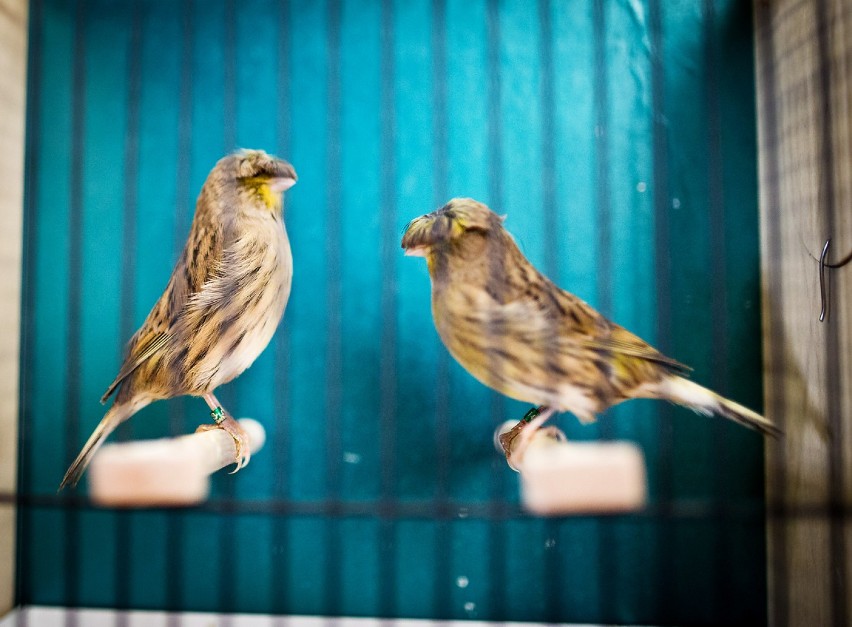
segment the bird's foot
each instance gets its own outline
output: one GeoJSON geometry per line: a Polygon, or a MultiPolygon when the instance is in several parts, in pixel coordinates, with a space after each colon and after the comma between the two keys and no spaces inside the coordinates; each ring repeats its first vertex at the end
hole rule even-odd
{"type": "Polygon", "coordinates": [[[200,425],[195,432],[202,432],[217,429],[221,429],[227,432],[234,439],[236,452],[235,457],[236,468],[229,474],[234,474],[243,468],[249,463],[251,456],[248,434],[231,415],[226,412],[222,407],[216,407],[211,412],[211,416],[216,424],[208,424],[200,425]]]}
{"type": "Polygon", "coordinates": [[[530,409],[516,425],[507,431],[499,435],[498,439],[505,454],[508,465],[514,470],[518,471],[525,451],[535,433],[553,414],[554,409],[541,406],[530,409]]]}
{"type": "Polygon", "coordinates": [[[498,438],[500,444],[507,459],[508,460],[511,455],[513,448],[512,444],[524,428],[535,418],[539,416],[544,409],[544,406],[531,408],[515,426],[499,435],[498,438]]]}

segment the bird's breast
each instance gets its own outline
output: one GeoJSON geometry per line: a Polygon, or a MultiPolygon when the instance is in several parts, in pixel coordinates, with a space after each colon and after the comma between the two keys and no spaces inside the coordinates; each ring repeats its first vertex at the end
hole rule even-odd
{"type": "Polygon", "coordinates": [[[246,238],[247,248],[238,268],[233,269],[234,275],[229,280],[233,287],[232,295],[217,314],[211,318],[211,330],[218,333],[215,349],[210,351],[198,365],[196,380],[204,383],[205,391],[214,389],[236,377],[249,367],[267,346],[279,324],[289,298],[292,278],[292,255],[286,232],[279,222],[279,228],[273,233],[260,233],[251,238],[246,238]]]}
{"type": "Polygon", "coordinates": [[[246,281],[245,296],[239,300],[246,303],[244,314],[250,322],[246,327],[245,337],[234,348],[229,357],[237,371],[234,376],[249,366],[263,350],[271,339],[284,312],[290,293],[292,277],[292,254],[286,234],[282,227],[280,236],[269,242],[266,252],[260,257],[257,270],[252,270],[258,279],[246,281]]]}

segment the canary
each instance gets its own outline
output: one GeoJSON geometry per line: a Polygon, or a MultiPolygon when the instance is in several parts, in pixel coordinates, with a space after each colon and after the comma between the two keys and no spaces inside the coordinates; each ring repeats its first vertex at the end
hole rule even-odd
{"type": "Polygon", "coordinates": [[[780,431],[764,417],[685,378],[690,368],[664,355],[631,332],[610,321],[579,298],[556,286],[526,259],[503,224],[504,219],[476,200],[457,197],[436,211],[410,221],[400,242],[407,255],[425,257],[430,275],[433,320],[441,340],[455,359],[479,381],[507,396],[539,406],[500,438],[508,458],[513,448],[512,440],[529,424],[528,436],[555,412],[570,411],[582,422],[594,422],[597,414],[625,400],[636,398],[664,399],[704,414],[714,413],[761,432],[776,435],[780,431]]]}
{"type": "Polygon", "coordinates": [[[292,277],[292,254],[282,215],[284,192],[295,184],[297,177],[292,165],[258,150],[240,150],[221,159],[210,172],[199,194],[188,240],[163,293],[127,346],[126,357],[116,377],[101,399],[102,404],[115,392],[115,400],[63,477],[60,488],[75,485],[101,444],[118,425],[153,401],[185,395],[200,396],[208,403],[214,422],[236,440],[237,471],[249,462],[247,435],[214,396],[214,390],[238,376],[253,363],[271,339],[281,319],[289,297],[292,277]]]}

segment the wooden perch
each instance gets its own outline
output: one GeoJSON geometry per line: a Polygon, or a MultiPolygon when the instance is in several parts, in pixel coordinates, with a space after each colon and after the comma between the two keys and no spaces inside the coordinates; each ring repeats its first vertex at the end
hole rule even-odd
{"type": "MultiPolygon", "coordinates": [[[[523,450],[512,449],[512,462],[521,474],[522,501],[525,508],[532,513],[540,515],[558,515],[576,513],[607,513],[637,510],[644,506],[647,492],[646,472],[642,452],[635,444],[628,442],[569,442],[558,428],[551,426],[537,429],[529,438],[523,450]]],[[[500,426],[495,437],[513,427],[517,423],[513,421],[500,426]]]]}
{"type": "MultiPolygon", "coordinates": [[[[125,507],[189,506],[203,502],[209,494],[209,474],[235,463],[236,449],[234,439],[222,429],[214,429],[179,437],[107,445],[93,459],[88,473],[90,498],[100,506],[125,507]]],[[[252,456],[264,445],[265,432],[260,422],[245,418],[239,420],[241,427],[248,433],[252,456]]]]}

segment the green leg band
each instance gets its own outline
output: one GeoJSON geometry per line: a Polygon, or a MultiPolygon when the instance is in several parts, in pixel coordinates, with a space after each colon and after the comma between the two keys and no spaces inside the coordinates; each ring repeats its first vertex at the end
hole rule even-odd
{"type": "Polygon", "coordinates": [[[217,407],[211,411],[211,417],[217,425],[221,424],[225,419],[225,415],[223,410],[221,407],[217,407]]]}
{"type": "Polygon", "coordinates": [[[542,408],[540,407],[533,407],[525,413],[521,421],[528,423],[541,414],[542,408]]]}

